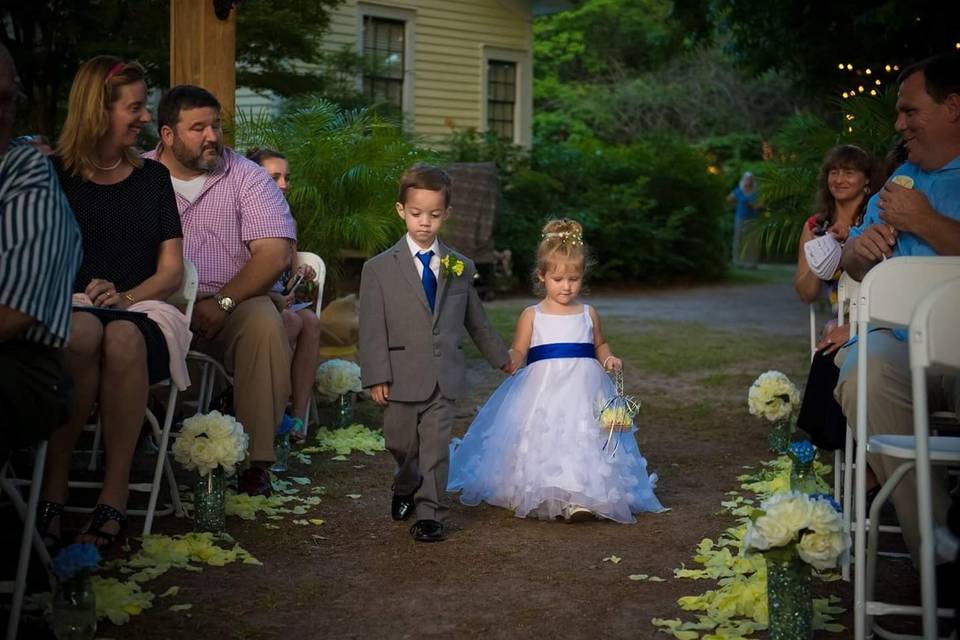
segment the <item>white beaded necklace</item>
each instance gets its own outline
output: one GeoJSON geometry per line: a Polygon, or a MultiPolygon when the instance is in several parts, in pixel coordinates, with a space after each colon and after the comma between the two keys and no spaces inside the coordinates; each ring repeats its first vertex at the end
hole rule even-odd
{"type": "Polygon", "coordinates": [[[91,160],[91,164],[97,169],[101,171],[106,172],[111,171],[117,168],[123,160],[122,154],[121,156],[112,166],[108,167],[104,167],[91,160]]]}

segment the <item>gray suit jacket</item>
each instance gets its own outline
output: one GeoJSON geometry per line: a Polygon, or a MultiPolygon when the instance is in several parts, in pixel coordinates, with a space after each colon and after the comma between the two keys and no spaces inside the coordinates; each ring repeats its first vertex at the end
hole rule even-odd
{"type": "MultiPolygon", "coordinates": [[[[363,267],[360,294],[360,324],[359,347],[362,383],[365,388],[381,383],[390,383],[390,401],[421,402],[427,400],[438,385],[443,396],[455,400],[464,393],[464,354],[460,344],[465,328],[486,359],[496,368],[509,362],[509,354],[503,342],[491,326],[473,283],[475,264],[464,256],[455,254],[466,265],[462,276],[446,277],[441,267],[435,311],[431,313],[417,269],[405,238],[401,239],[396,245],[366,262],[363,267]]],[[[452,251],[441,241],[439,245],[441,259],[452,251]]]]}

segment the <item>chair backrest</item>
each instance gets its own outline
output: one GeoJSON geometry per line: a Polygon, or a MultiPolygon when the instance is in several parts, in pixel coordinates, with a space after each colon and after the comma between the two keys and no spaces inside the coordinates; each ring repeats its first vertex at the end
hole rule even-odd
{"type": "Polygon", "coordinates": [[[910,324],[910,361],[912,367],[944,366],[953,369],[960,369],[960,332],[957,328],[960,317],[960,278],[955,278],[936,287],[923,298],[913,315],[910,324]]]}
{"type": "Polygon", "coordinates": [[[310,252],[298,251],[297,253],[295,266],[306,265],[312,267],[316,274],[314,281],[317,285],[317,297],[316,312],[319,317],[322,306],[322,297],[326,273],[326,269],[324,261],[317,254],[310,252]]]}
{"type": "Polygon", "coordinates": [[[181,286],[178,291],[168,298],[168,302],[180,306],[185,306],[185,314],[188,319],[192,317],[192,313],[197,294],[199,283],[198,274],[196,268],[190,260],[184,257],[184,274],[181,286]]]}
{"type": "Polygon", "coordinates": [[[920,302],[932,288],[944,282],[960,277],[960,257],[897,257],[882,262],[873,267],[864,278],[859,289],[857,314],[859,322],[878,322],[890,325],[909,326],[913,312],[920,302]]]}
{"type": "Polygon", "coordinates": [[[847,324],[851,325],[851,330],[854,331],[856,327],[856,306],[860,283],[852,278],[848,273],[843,272],[838,282],[838,324],[843,325],[847,324]]]}

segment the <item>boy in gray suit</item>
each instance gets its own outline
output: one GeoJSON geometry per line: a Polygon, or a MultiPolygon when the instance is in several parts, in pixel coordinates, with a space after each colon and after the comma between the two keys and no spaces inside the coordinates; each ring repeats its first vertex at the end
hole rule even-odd
{"type": "Polygon", "coordinates": [[[464,355],[460,342],[465,328],[486,359],[494,366],[512,374],[510,353],[490,324],[473,284],[475,265],[467,258],[455,253],[438,239],[438,231],[450,214],[451,182],[442,168],[417,163],[402,175],[396,208],[408,231],[393,247],[367,261],[363,267],[360,294],[360,358],[363,388],[368,388],[374,401],[384,407],[384,437],[398,467],[394,478],[391,514],[394,520],[406,520],[416,510],[417,521],[410,530],[415,540],[425,542],[443,541],[446,536],[444,522],[447,510],[445,494],[448,472],[449,445],[455,400],[464,394],[464,355]]]}

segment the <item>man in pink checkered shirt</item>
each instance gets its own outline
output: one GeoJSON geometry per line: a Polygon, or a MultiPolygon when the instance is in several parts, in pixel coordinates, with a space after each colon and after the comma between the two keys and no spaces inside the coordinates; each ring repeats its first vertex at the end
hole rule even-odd
{"type": "Polygon", "coordinates": [[[160,161],[170,172],[178,204],[184,236],[184,253],[199,270],[199,294],[190,325],[195,333],[194,348],[221,359],[234,378],[234,407],[236,416],[250,436],[251,467],[240,476],[240,490],[253,495],[271,493],[267,469],[274,459],[273,438],[290,396],[291,351],[280,315],[267,293],[291,262],[296,238],[294,222],[284,196],[264,169],[223,145],[219,101],[203,88],[182,84],[169,90],[160,100],[157,117],[161,144],[144,156],[160,161]]]}

